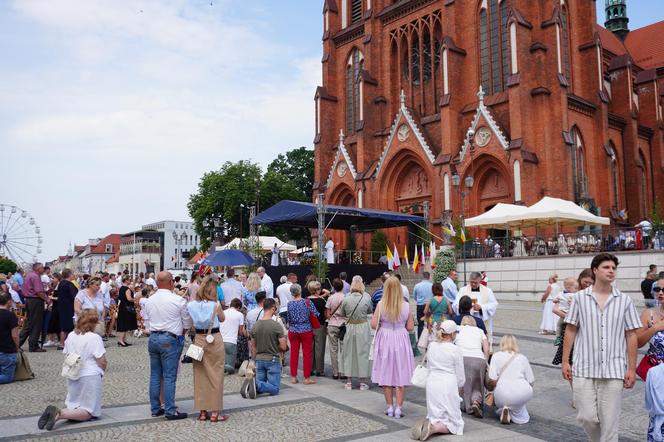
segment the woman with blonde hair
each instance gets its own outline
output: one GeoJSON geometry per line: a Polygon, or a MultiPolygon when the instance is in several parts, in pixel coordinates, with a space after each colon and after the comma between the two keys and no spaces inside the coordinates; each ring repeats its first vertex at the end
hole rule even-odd
{"type": "Polygon", "coordinates": [[[371,332],[367,317],[374,311],[370,296],[365,293],[365,287],[361,279],[353,278],[350,288],[350,292],[344,299],[340,308],[340,316],[345,317],[346,333],[343,340],[341,364],[341,371],[348,377],[344,389],[352,390],[352,377],[360,378],[360,390],[368,390],[370,385],[366,382],[371,374],[370,350],[371,338],[371,332]]]}
{"type": "Polygon", "coordinates": [[[487,362],[489,355],[489,346],[487,338],[485,334],[477,325],[476,319],[469,315],[462,318],[455,344],[462,350],[465,374],[465,382],[462,393],[465,411],[469,414],[473,414],[477,418],[483,418],[484,382],[487,362]]]}
{"type": "Polygon", "coordinates": [[[459,389],[465,384],[464,359],[462,350],[454,344],[457,334],[457,325],[452,320],[446,320],[433,326],[434,341],[429,344],[426,355],[429,372],[426,385],[426,395],[427,415],[426,419],[420,420],[413,429],[412,434],[413,438],[424,441],[435,433],[463,435],[464,423],[459,405],[462,399],[459,395],[459,389]]]}
{"type": "Polygon", "coordinates": [[[187,304],[187,309],[192,318],[195,331],[194,344],[204,348],[204,353],[201,361],[193,360],[194,390],[194,406],[200,411],[198,421],[204,421],[209,418],[211,422],[226,421],[228,416],[220,415],[223,405],[224,368],[225,360],[225,349],[223,340],[219,330],[220,322],[225,321],[225,316],[217,297],[217,281],[208,276],[204,280],[197,292],[197,300],[191,301],[187,304]],[[208,330],[213,339],[211,343],[207,341],[208,330]],[[212,411],[208,417],[208,410],[212,411]]]}
{"type": "Polygon", "coordinates": [[[65,401],[66,408],[62,409],[49,405],[42,414],[38,421],[38,428],[52,430],[55,424],[59,420],[88,421],[93,417],[101,416],[102,389],[103,377],[107,364],[102,338],[94,332],[99,320],[98,312],[94,309],[84,309],[79,311],[75,329],[65,340],[63,353],[66,355],[75,354],[80,357],[80,368],[74,379],[67,378],[67,395],[65,401]]]}
{"type": "Polygon", "coordinates": [[[514,336],[509,334],[502,337],[500,343],[500,351],[493,355],[491,361],[489,369],[489,387],[494,389],[495,406],[500,410],[500,423],[505,424],[512,422],[518,424],[526,424],[530,419],[526,406],[527,402],[533,397],[534,374],[527,358],[519,352],[518,342],[514,336]]]}
{"type": "Polygon", "coordinates": [[[255,296],[259,291],[263,290],[262,285],[262,281],[258,274],[252,271],[249,275],[242,291],[242,300],[244,305],[248,311],[255,309],[258,305],[255,296]]]}
{"type": "Polygon", "coordinates": [[[542,318],[539,333],[542,334],[554,334],[556,330],[556,316],[553,312],[553,301],[561,291],[561,287],[557,284],[558,276],[557,274],[552,274],[549,278],[547,287],[541,299],[543,304],[542,318]]]}
{"type": "Polygon", "coordinates": [[[410,311],[409,303],[404,300],[400,281],[395,277],[389,277],[384,284],[384,293],[371,320],[371,327],[377,330],[375,338],[372,374],[372,381],[382,386],[387,406],[385,414],[391,417],[401,418],[405,392],[405,386],[410,385],[410,381],[413,371],[413,354],[409,336],[409,332],[414,329],[414,320],[410,311]],[[396,389],[396,406],[394,405],[393,394],[396,389]]]}

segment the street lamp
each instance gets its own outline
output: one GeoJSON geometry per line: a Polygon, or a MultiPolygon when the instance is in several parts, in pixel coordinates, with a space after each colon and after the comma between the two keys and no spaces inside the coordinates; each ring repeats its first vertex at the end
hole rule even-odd
{"type": "Polygon", "coordinates": [[[177,269],[179,260],[178,255],[178,243],[179,237],[176,231],[173,231],[172,234],[175,244],[175,266],[177,269]]]}
{"type": "MultiPolygon", "coordinates": [[[[459,191],[461,199],[461,228],[463,233],[465,230],[465,206],[464,201],[466,196],[469,195],[474,183],[474,178],[472,174],[465,177],[464,183],[466,190],[461,186],[461,178],[456,172],[452,177],[452,185],[459,191]]],[[[471,127],[467,132],[466,137],[469,147],[471,158],[471,168],[472,166],[472,161],[473,145],[472,143],[474,135],[474,131],[471,127]]],[[[467,285],[466,260],[466,253],[465,240],[462,244],[462,254],[464,278],[464,285],[467,285]]]]}

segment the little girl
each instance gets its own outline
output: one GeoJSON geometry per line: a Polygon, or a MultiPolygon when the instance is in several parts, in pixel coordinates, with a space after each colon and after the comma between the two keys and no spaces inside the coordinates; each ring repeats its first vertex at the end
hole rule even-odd
{"type": "Polygon", "coordinates": [[[571,303],[572,295],[578,291],[578,282],[574,277],[569,277],[564,279],[564,289],[562,293],[557,294],[553,301],[554,304],[553,309],[554,314],[560,317],[557,323],[555,345],[560,347],[562,350],[562,339],[564,331],[563,326],[564,320],[569,310],[571,303]]]}

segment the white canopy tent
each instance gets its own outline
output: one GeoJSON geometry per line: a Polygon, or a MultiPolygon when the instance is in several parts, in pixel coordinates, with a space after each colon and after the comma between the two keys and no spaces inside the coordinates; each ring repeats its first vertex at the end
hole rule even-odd
{"type": "MultiPolygon", "coordinates": [[[[275,242],[281,251],[291,252],[296,250],[296,246],[286,243],[282,241],[278,238],[273,236],[259,236],[258,238],[261,251],[267,252],[271,251],[275,244],[275,242]]],[[[216,250],[235,249],[240,249],[240,242],[242,241],[246,243],[248,240],[248,238],[235,238],[227,244],[217,247],[216,250]]]]}
{"type": "Polygon", "coordinates": [[[571,201],[550,197],[543,197],[540,201],[527,208],[526,214],[522,216],[523,226],[543,226],[547,225],[568,226],[601,225],[610,225],[610,218],[596,216],[571,201]]]}
{"type": "Polygon", "coordinates": [[[571,201],[544,196],[541,200],[529,207],[499,203],[484,214],[465,220],[465,227],[501,228],[512,227],[534,227],[551,225],[562,226],[607,225],[611,224],[609,218],[596,216],[571,201]]]}
{"type": "Polygon", "coordinates": [[[507,227],[515,227],[520,225],[522,218],[528,210],[525,206],[511,204],[499,203],[488,211],[478,216],[466,219],[465,224],[466,227],[478,227],[503,229],[507,227]]]}

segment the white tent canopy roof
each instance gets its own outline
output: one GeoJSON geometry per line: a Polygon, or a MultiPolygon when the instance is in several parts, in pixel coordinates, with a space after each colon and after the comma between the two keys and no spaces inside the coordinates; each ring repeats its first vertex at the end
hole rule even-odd
{"type": "Polygon", "coordinates": [[[610,225],[609,218],[596,216],[571,201],[544,196],[541,200],[529,207],[499,203],[484,214],[465,220],[466,227],[500,228],[513,227],[527,227],[553,225],[566,226],[601,225],[610,225]]]}
{"type": "Polygon", "coordinates": [[[571,201],[550,197],[543,197],[542,199],[528,208],[525,216],[523,217],[524,225],[568,225],[572,226],[587,225],[610,225],[610,218],[596,216],[571,201]]]}
{"type": "Polygon", "coordinates": [[[465,220],[465,227],[472,227],[499,228],[504,228],[507,226],[521,225],[521,219],[525,214],[528,209],[524,206],[511,204],[499,203],[488,211],[478,216],[471,218],[465,220]]]}
{"type": "MultiPolygon", "coordinates": [[[[273,236],[258,236],[261,251],[271,251],[275,243],[277,244],[281,251],[287,251],[291,252],[296,250],[296,246],[286,243],[282,241],[278,238],[273,236]]],[[[216,248],[216,250],[234,249],[240,249],[240,241],[247,243],[249,238],[235,238],[227,244],[216,248]]]]}

